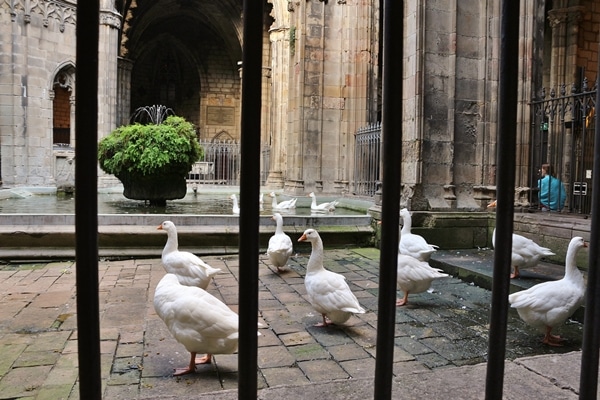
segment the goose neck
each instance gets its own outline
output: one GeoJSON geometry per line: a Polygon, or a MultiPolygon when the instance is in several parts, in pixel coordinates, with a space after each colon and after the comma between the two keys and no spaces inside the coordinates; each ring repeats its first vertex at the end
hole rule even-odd
{"type": "Polygon", "coordinates": [[[576,257],[578,249],[574,248],[569,248],[565,260],[565,277],[572,278],[581,275],[581,274],[576,264],[576,257]]]}
{"type": "Polygon", "coordinates": [[[176,233],[171,232],[167,232],[168,236],[167,241],[165,247],[163,251],[163,254],[169,253],[177,250],[178,248],[178,238],[176,233]]]}
{"type": "Polygon", "coordinates": [[[307,266],[307,271],[310,272],[318,270],[323,268],[323,244],[321,239],[312,242],[312,249],[310,257],[307,266]]]}
{"type": "Polygon", "coordinates": [[[411,225],[412,225],[410,217],[406,217],[404,218],[403,219],[403,223],[401,231],[401,233],[403,233],[407,234],[411,232],[411,225]]]}

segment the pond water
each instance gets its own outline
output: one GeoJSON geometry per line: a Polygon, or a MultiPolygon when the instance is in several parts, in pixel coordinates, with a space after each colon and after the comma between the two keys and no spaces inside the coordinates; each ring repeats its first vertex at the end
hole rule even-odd
{"type": "MultiPolygon", "coordinates": [[[[204,215],[232,215],[233,202],[230,198],[231,194],[235,193],[240,201],[238,192],[232,191],[228,192],[199,194],[190,192],[182,199],[167,201],[166,207],[150,206],[143,201],[127,199],[120,193],[98,193],[98,214],[181,214],[204,215]]],[[[75,214],[75,195],[52,194],[32,194],[26,191],[22,191],[17,194],[0,197],[0,214],[75,214]]],[[[357,207],[349,203],[345,208],[343,199],[340,205],[330,215],[365,215],[368,207],[367,201],[357,207]]],[[[310,198],[298,196],[297,209],[288,211],[277,211],[285,215],[315,215],[310,209],[310,198]]],[[[260,215],[272,215],[271,202],[272,198],[265,194],[264,203],[261,209],[260,215]]],[[[318,198],[319,203],[333,200],[333,198],[318,198]]],[[[276,200],[281,201],[291,198],[287,196],[278,196],[276,200]]]]}

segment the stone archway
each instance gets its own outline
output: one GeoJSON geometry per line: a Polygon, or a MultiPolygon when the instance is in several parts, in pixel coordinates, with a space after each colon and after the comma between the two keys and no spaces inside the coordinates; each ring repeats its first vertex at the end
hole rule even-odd
{"type": "Polygon", "coordinates": [[[137,0],[128,4],[122,12],[124,16],[123,33],[121,39],[120,55],[131,64],[130,82],[121,83],[129,92],[120,96],[123,115],[127,115],[138,107],[155,104],[161,104],[173,109],[175,113],[194,123],[198,129],[200,139],[210,139],[223,130],[231,132],[234,139],[239,138],[239,125],[241,80],[238,64],[241,60],[242,0],[226,0],[217,2],[184,0],[137,0]]]}
{"type": "Polygon", "coordinates": [[[53,80],[51,95],[53,114],[52,132],[53,138],[52,142],[54,146],[65,147],[73,147],[74,143],[74,135],[72,122],[74,118],[73,111],[73,104],[72,97],[74,93],[75,68],[71,65],[67,65],[59,70],[56,74],[53,80]]]}

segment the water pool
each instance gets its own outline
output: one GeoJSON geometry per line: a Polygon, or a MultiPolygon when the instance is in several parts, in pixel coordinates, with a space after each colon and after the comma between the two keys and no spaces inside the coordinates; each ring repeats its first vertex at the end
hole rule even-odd
{"type": "MultiPolygon", "coordinates": [[[[203,215],[232,215],[233,202],[229,196],[234,193],[239,196],[239,188],[234,187],[229,190],[225,189],[213,190],[196,194],[190,190],[183,199],[167,201],[166,207],[150,206],[143,201],[127,199],[120,192],[112,191],[98,194],[98,214],[180,214],[203,215]]],[[[28,190],[21,189],[11,191],[0,196],[0,213],[5,214],[75,214],[75,195],[69,195],[53,193],[34,193],[28,190]]],[[[315,213],[310,210],[311,198],[298,196],[297,209],[288,211],[277,211],[285,215],[365,215],[372,203],[368,201],[325,196],[317,198],[319,203],[336,199],[341,200],[339,205],[333,213],[315,213]]],[[[260,215],[272,215],[271,199],[266,192],[260,215]]],[[[291,197],[283,195],[278,195],[277,200],[282,201],[291,197]]],[[[243,200],[239,199],[241,205],[243,200]]]]}

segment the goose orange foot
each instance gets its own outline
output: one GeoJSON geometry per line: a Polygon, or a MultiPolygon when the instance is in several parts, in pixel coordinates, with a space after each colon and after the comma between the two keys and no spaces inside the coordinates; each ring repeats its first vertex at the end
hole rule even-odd
{"type": "Polygon", "coordinates": [[[324,314],[322,315],[323,321],[314,325],[316,327],[325,327],[333,324],[324,314]]]}
{"type": "Polygon", "coordinates": [[[407,304],[408,302],[408,293],[405,293],[403,298],[401,299],[397,299],[396,304],[396,306],[402,306],[407,304]]]}
{"type": "Polygon", "coordinates": [[[176,368],[173,376],[180,376],[193,373],[196,371],[196,365],[203,364],[211,363],[211,355],[207,354],[206,356],[197,358],[195,353],[192,352],[189,365],[185,368],[176,368]]]}
{"type": "Polygon", "coordinates": [[[552,346],[556,347],[560,347],[563,346],[563,342],[567,339],[562,338],[558,335],[552,335],[551,333],[551,329],[553,328],[547,328],[547,330],[546,334],[542,340],[542,343],[552,346]]]}

